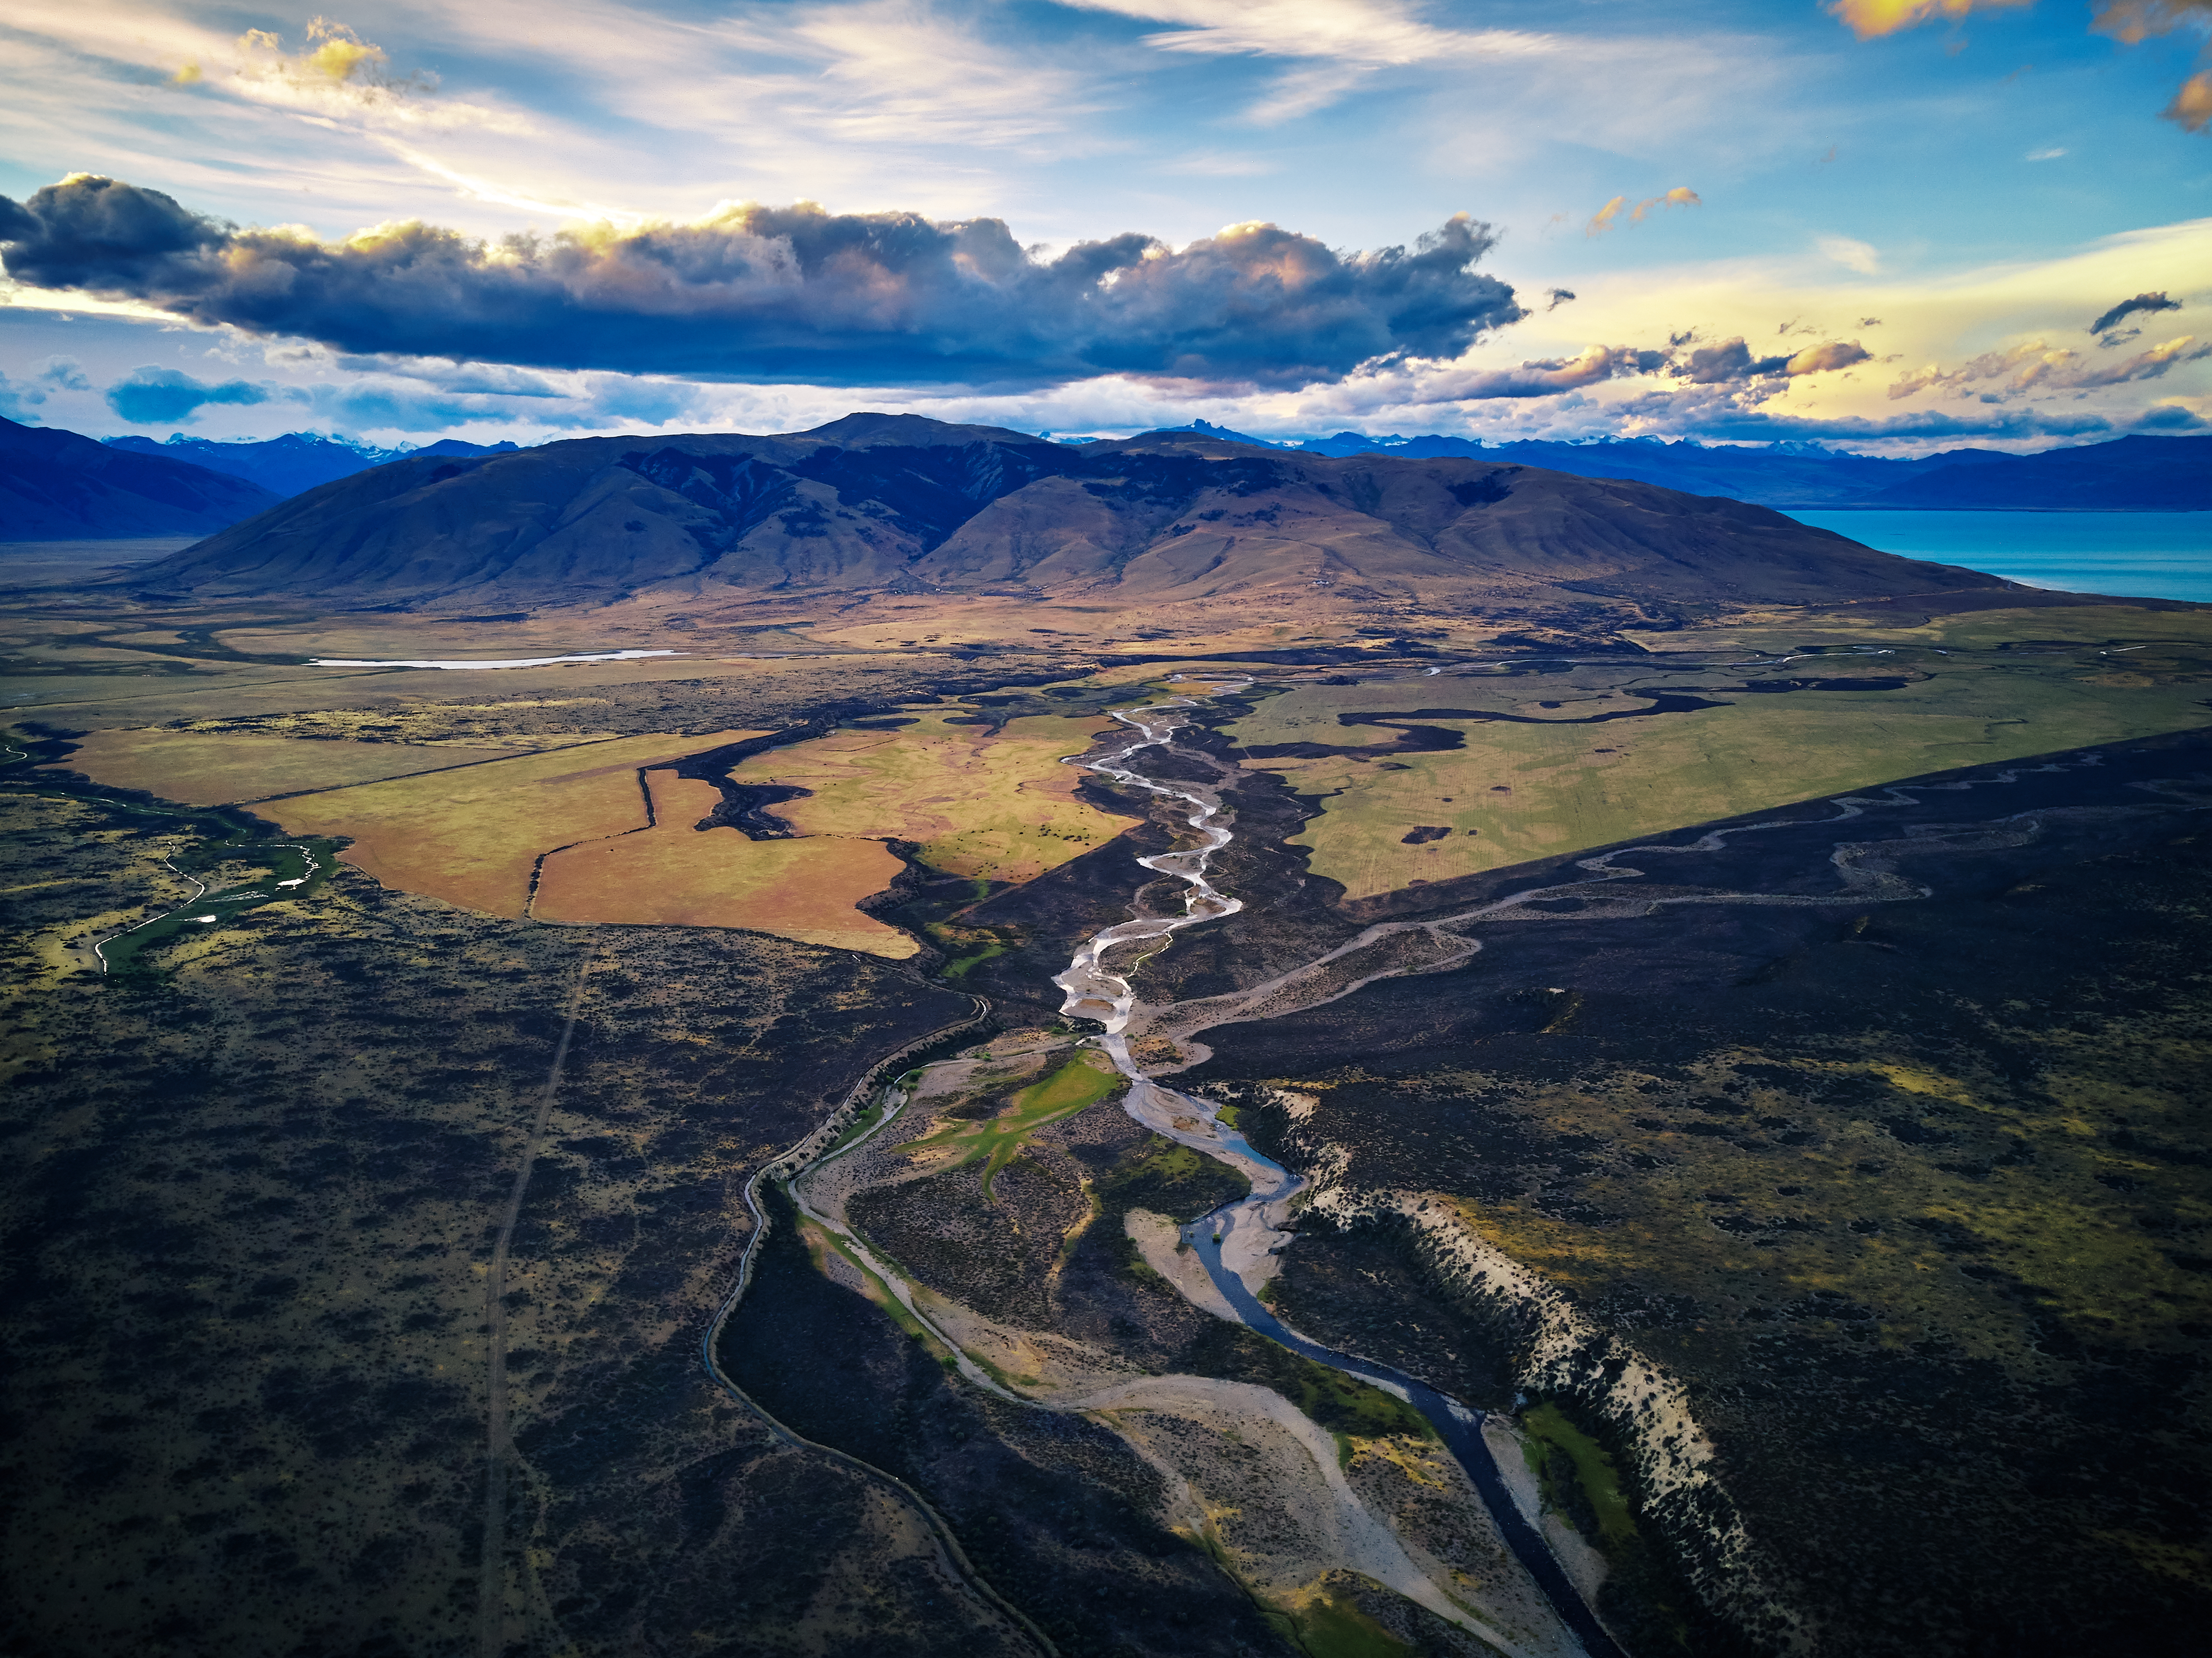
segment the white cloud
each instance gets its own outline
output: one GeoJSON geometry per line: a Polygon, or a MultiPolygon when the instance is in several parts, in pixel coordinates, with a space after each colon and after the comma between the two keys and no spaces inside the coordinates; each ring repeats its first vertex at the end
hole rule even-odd
{"type": "Polygon", "coordinates": [[[1881,269],[1881,257],[1877,249],[1864,241],[1839,235],[1826,235],[1819,239],[1819,249],[1827,258],[1850,270],[1869,276],[1878,274],[1881,269]]]}

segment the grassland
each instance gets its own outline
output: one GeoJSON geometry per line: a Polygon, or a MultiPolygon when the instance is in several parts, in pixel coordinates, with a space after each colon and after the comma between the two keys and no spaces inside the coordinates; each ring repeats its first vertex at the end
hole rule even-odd
{"type": "Polygon", "coordinates": [[[527,750],[487,742],[468,748],[339,739],[301,740],[277,735],[183,732],[155,728],[91,732],[57,768],[78,773],[106,786],[147,792],[165,799],[199,807],[258,800],[274,796],[375,781],[515,756],[527,750]]]}
{"type": "Polygon", "coordinates": [[[935,1173],[949,1174],[981,1157],[986,1160],[982,1176],[984,1193],[990,1194],[991,1182],[1032,1133],[1051,1122],[1067,1117],[1119,1090],[1123,1080],[1103,1055],[1087,1049],[1040,1082],[1018,1092],[1004,1109],[983,1121],[957,1122],[896,1149],[901,1151],[940,1146],[953,1153],[935,1173]]]}
{"type": "Polygon", "coordinates": [[[520,918],[529,900],[531,876],[540,856],[560,847],[647,827],[646,801],[636,777],[639,768],[761,734],[734,730],[692,738],[662,736],[624,738],[421,776],[356,786],[288,799],[264,809],[289,831],[352,837],[343,857],[385,884],[492,914],[520,918]]]}
{"type": "Polygon", "coordinates": [[[795,940],[902,960],[920,948],[909,936],[855,909],[858,902],[891,885],[903,867],[896,855],[875,841],[833,836],[754,841],[727,825],[702,831],[694,827],[720,803],[714,785],[661,771],[644,774],[654,807],[654,827],[563,848],[545,859],[530,910],[532,916],[554,921],[745,928],[795,940]]]}
{"type": "Polygon", "coordinates": [[[1033,716],[1009,720],[999,731],[946,723],[960,711],[946,708],[909,713],[916,723],[892,731],[847,731],[757,756],[731,774],[737,782],[797,785],[812,794],[774,809],[800,834],[894,837],[920,844],[921,861],[945,873],[1012,883],[1028,881],[1106,842],[1125,826],[1075,795],[1082,774],[1060,762],[1062,756],[1085,750],[1109,722],[1098,718],[1033,716]]]}
{"type": "MultiPolygon", "coordinates": [[[[1340,687],[1307,684],[1267,699],[1227,732],[1239,747],[1316,744],[1355,753],[1248,758],[1248,767],[1276,772],[1323,807],[1292,843],[1310,847],[1314,872],[1341,883],[1352,900],[1820,797],[1877,786],[1903,776],[2211,725],[2212,620],[2100,610],[2087,620],[2069,610],[2029,612],[2015,625],[1985,618],[1930,634],[1962,641],[1946,647],[1909,629],[1773,667],[1659,668],[1598,663],[1535,674],[1492,670],[1340,687]],[[1339,724],[1339,717],[1451,709],[1509,716],[1504,720],[1426,714],[1416,723],[1461,734],[1462,749],[1395,753],[1398,727],[1339,724]],[[1789,679],[1905,680],[1896,689],[1753,690],[1746,678],[1771,683],[1789,679]],[[1726,705],[1623,718],[1669,691],[1726,705]],[[2130,648],[2119,618],[2142,614],[2158,624],[2130,648]],[[2069,626],[2120,643],[2069,643],[2055,636],[2069,626]]],[[[1771,647],[1820,646],[1815,630],[1799,629],[1771,647]]]]}

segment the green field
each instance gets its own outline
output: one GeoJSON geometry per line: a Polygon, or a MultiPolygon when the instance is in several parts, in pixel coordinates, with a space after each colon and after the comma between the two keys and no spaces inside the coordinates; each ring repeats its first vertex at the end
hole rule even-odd
{"type": "Polygon", "coordinates": [[[984,1157],[983,1189],[988,1197],[995,1175],[1014,1157],[1029,1136],[1048,1123],[1073,1114],[1119,1090],[1124,1080],[1103,1054],[1085,1050],[1042,1081],[1020,1090],[998,1115],[981,1121],[959,1121],[897,1148],[902,1151],[925,1146],[947,1146],[960,1154],[939,1172],[949,1173],[984,1157]]]}
{"type": "Polygon", "coordinates": [[[2016,759],[2212,724],[2212,618],[2108,609],[2010,613],[2014,621],[1984,616],[1942,635],[1925,629],[1819,641],[1802,628],[1765,647],[1822,647],[1785,665],[1739,668],[1717,664],[1594,664],[1541,673],[1484,669],[1350,686],[1302,685],[1266,701],[1226,731],[1240,748],[1310,742],[1365,753],[1246,758],[1248,767],[1277,772],[1323,809],[1291,842],[1310,848],[1313,872],[1341,884],[1352,899],[1626,841],[1954,768],[2016,759]],[[1393,754],[1397,728],[1339,723],[1339,716],[1416,712],[1430,708],[1513,716],[1508,720],[1429,715],[1414,723],[1461,733],[1462,749],[1393,754]],[[1746,680],[1905,679],[1896,689],[1753,690],[1746,680]],[[1723,705],[1618,719],[1668,693],[1723,705]]]}

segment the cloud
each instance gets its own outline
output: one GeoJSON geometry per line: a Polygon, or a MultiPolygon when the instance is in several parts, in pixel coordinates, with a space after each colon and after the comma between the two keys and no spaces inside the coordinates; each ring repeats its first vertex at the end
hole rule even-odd
{"type": "Polygon", "coordinates": [[[1593,238],[1601,235],[1613,228],[1613,220],[1626,203],[1626,197],[1617,195],[1606,203],[1589,220],[1585,228],[1585,235],[1593,238]]]}
{"type": "Polygon", "coordinates": [[[830,385],[1048,384],[1109,372],[1214,384],[1293,384],[1334,379],[1376,357],[1455,357],[1483,333],[1522,317],[1510,286],[1474,268],[1495,243],[1491,228],[1462,214],[1405,246],[1348,254],[1270,223],[1242,223],[1178,249],[1140,233],[1079,243],[1050,260],[1023,249],[999,219],[934,222],[912,213],[835,215],[806,202],[785,209],[726,203],[702,219],[622,229],[605,224],[489,245],[417,221],[384,225],[331,243],[299,229],[240,229],[189,211],[165,194],[80,173],[18,203],[0,196],[0,253],[10,277],[29,285],[140,301],[195,322],[313,339],[344,351],[830,385]]]}
{"type": "Polygon", "coordinates": [[[1556,309],[1561,304],[1573,301],[1577,295],[1571,290],[1559,286],[1548,289],[1549,302],[1545,308],[1547,313],[1556,309]]]}
{"type": "Polygon", "coordinates": [[[2171,300],[2164,291],[2141,293],[2112,307],[2090,325],[2086,331],[2094,335],[2103,334],[2125,318],[2135,314],[2175,311],[2183,308],[2180,301],[2171,300]]]}
{"type": "Polygon", "coordinates": [[[269,389],[239,379],[216,385],[206,383],[171,369],[146,365],[109,387],[105,396],[109,407],[123,420],[136,425],[193,424],[199,409],[208,404],[257,404],[270,401],[269,389]]]}
{"type": "Polygon", "coordinates": [[[1693,385],[1720,385],[1770,376],[1796,377],[1839,369],[1871,360],[1871,354],[1856,342],[1826,342],[1793,354],[1753,358],[1744,338],[1737,337],[1718,344],[1694,349],[1675,371],[1693,385]]]}
{"type": "Polygon", "coordinates": [[[1573,358],[1523,362],[1517,369],[1448,373],[1423,386],[1419,401],[1430,402],[1547,397],[1615,378],[1654,371],[1666,366],[1667,355],[1662,352],[1626,347],[1590,346],[1573,358]]]}
{"type": "Polygon", "coordinates": [[[1847,268],[1866,275],[1880,274],[1880,255],[1878,250],[1864,241],[1838,235],[1820,237],[1818,243],[1820,251],[1826,258],[1847,268]]]}
{"type": "Polygon", "coordinates": [[[62,390],[77,392],[87,392],[93,389],[91,382],[76,358],[54,355],[46,358],[40,366],[40,380],[62,390]]]}
{"type": "Polygon", "coordinates": [[[2033,4],[2034,0],[1832,0],[1826,9],[1850,26],[1862,40],[1887,35],[1936,20],[1958,20],[1974,11],[2019,8],[2033,4]]]}
{"type": "Polygon", "coordinates": [[[1940,389],[1966,396],[1976,383],[2002,381],[2000,390],[1980,394],[1985,401],[2000,402],[2028,391],[2087,390],[2159,378],[2177,364],[2212,357],[2212,342],[2200,343],[2185,335],[2121,361],[2101,366],[2069,348],[2054,348],[2040,339],[1978,355],[1953,370],[1932,365],[1903,376],[1887,389],[1890,399],[1907,398],[1923,390],[1940,389]]]}
{"type": "Polygon", "coordinates": [[[2024,159],[2031,162],[2039,162],[2063,157],[2070,152],[2064,147],[2053,147],[2036,150],[2027,153],[2024,159]]]}
{"type": "Polygon", "coordinates": [[[31,410],[46,401],[46,393],[34,385],[27,385],[11,380],[4,373],[0,373],[0,416],[26,423],[38,424],[38,417],[31,410]]]}
{"type": "MultiPolygon", "coordinates": [[[[1939,19],[1958,20],[1974,11],[2017,8],[2033,3],[2033,0],[1832,0],[1826,9],[1849,25],[1862,40],[1889,34],[1939,19]]],[[[2212,0],[2095,0],[2091,29],[2130,46],[2189,27],[2212,34],[2212,0]]],[[[2201,70],[2186,79],[2161,115],[2191,132],[2203,132],[2212,124],[2212,73],[2201,70]]],[[[2031,161],[2050,159],[2066,153],[2063,150],[2046,150],[2029,155],[2031,161]]]]}
{"type": "Polygon", "coordinates": [[[1633,222],[1641,222],[1652,209],[1664,210],[1677,206],[1702,206],[1701,197],[1693,191],[1686,186],[1676,186],[1660,195],[1640,202],[1631,216],[1633,222]]]}
{"type": "Polygon", "coordinates": [[[2212,123],[2212,73],[2200,71],[2186,79],[2172,100],[2161,114],[2192,132],[2203,132],[2212,123]]]}
{"type": "MultiPolygon", "coordinates": [[[[1639,202],[1630,214],[1631,222],[1640,222],[1652,210],[1703,205],[1701,199],[1696,192],[1686,186],[1676,186],[1661,194],[1639,202]]],[[[1589,222],[1585,228],[1585,236],[1596,237],[1611,229],[1627,199],[1625,196],[1616,196],[1609,200],[1589,222]]]]}
{"type": "Polygon", "coordinates": [[[1321,110],[1357,88],[1379,70],[1443,60],[1526,58],[1556,53],[1562,44],[1548,35],[1510,29],[1459,30],[1439,28],[1419,20],[1416,7],[1396,0],[1060,0],[1068,6],[1174,26],[1145,37],[1145,44],[1162,52],[1181,54],[1309,59],[1308,65],[1287,70],[1243,115],[1259,125],[1274,125],[1321,110]]]}

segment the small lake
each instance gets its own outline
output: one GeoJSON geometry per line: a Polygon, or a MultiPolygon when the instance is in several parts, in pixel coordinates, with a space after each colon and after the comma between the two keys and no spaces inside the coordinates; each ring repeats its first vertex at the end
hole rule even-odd
{"type": "Polygon", "coordinates": [[[2076,513],[1881,510],[1793,510],[1787,516],[1893,554],[1959,565],[2034,586],[2091,593],[2212,602],[2212,513],[2076,513]]]}
{"type": "Polygon", "coordinates": [[[613,652],[500,659],[312,659],[309,665],[342,667],[380,667],[470,671],[531,667],[556,665],[625,661],[687,654],[673,649],[624,649],[613,652]]]}

